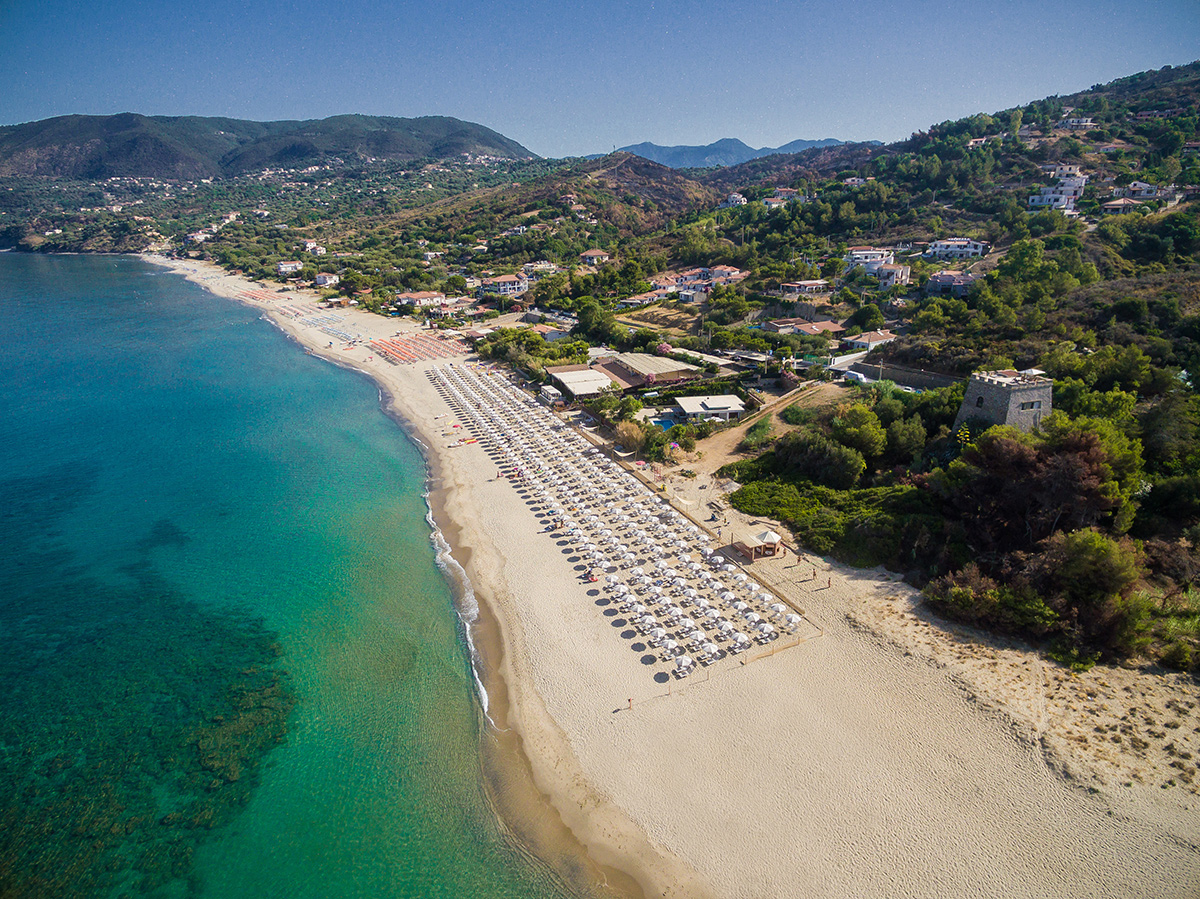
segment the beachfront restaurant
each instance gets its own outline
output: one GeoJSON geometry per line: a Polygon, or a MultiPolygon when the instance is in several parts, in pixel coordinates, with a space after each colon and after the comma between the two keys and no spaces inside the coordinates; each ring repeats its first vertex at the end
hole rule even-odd
{"type": "Polygon", "coordinates": [[[746,410],[740,397],[732,395],[722,395],[718,396],[677,397],[674,404],[685,421],[700,421],[714,419],[722,421],[737,420],[746,410]]]}

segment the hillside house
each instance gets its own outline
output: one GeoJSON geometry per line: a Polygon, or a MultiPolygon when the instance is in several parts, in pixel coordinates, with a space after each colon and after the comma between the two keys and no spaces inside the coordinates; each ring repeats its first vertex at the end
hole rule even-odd
{"type": "Polygon", "coordinates": [[[894,253],[890,250],[868,246],[850,246],[844,259],[848,269],[853,269],[861,266],[865,268],[868,273],[873,274],[882,265],[892,264],[894,260],[894,253]]]}
{"type": "Polygon", "coordinates": [[[1113,198],[1124,197],[1128,197],[1131,199],[1158,199],[1159,193],[1158,185],[1148,184],[1144,181],[1134,181],[1125,187],[1117,187],[1112,193],[1113,198]]]}
{"type": "Polygon", "coordinates": [[[1054,178],[1077,177],[1082,175],[1081,166],[1076,164],[1052,164],[1040,165],[1040,170],[1054,178]]]}
{"type": "Polygon", "coordinates": [[[932,258],[943,259],[963,259],[981,257],[988,251],[988,244],[972,239],[958,237],[932,241],[924,255],[932,258]]]}
{"type": "Polygon", "coordinates": [[[724,200],[718,206],[719,209],[730,208],[746,205],[748,198],[737,192],[733,192],[724,200]]]}
{"type": "Polygon", "coordinates": [[[847,338],[848,345],[856,349],[864,349],[868,351],[897,339],[897,335],[888,330],[878,330],[865,332],[855,337],[847,338]]]}
{"type": "Polygon", "coordinates": [[[911,276],[911,270],[910,266],[900,264],[890,263],[879,266],[874,273],[879,280],[879,289],[886,290],[898,286],[909,285],[911,276]]]}
{"type": "Polygon", "coordinates": [[[818,279],[816,280],[808,280],[793,282],[785,282],[781,285],[782,295],[785,297],[820,293],[830,291],[830,283],[824,279],[818,279]]]}
{"type": "Polygon", "coordinates": [[[810,336],[823,336],[829,338],[836,336],[846,329],[835,321],[826,320],[815,321],[797,317],[777,319],[763,323],[762,330],[774,333],[785,334],[802,334],[810,336]]]}
{"type": "Polygon", "coordinates": [[[1052,393],[1053,381],[1032,372],[1019,372],[1011,370],[972,373],[954,425],[955,429],[965,422],[972,421],[987,425],[1009,425],[1027,433],[1037,426],[1052,411],[1052,393]]]}
{"type": "Polygon", "coordinates": [[[339,283],[340,278],[337,274],[327,273],[319,273],[315,276],[314,283],[316,287],[331,287],[335,286],[339,283]]]}
{"type": "Polygon", "coordinates": [[[749,273],[732,266],[726,265],[717,265],[708,269],[708,279],[715,284],[729,284],[738,282],[747,278],[749,273]]]}
{"type": "Polygon", "coordinates": [[[924,289],[927,296],[935,295],[960,298],[968,293],[973,283],[981,277],[980,275],[950,270],[942,270],[932,274],[928,280],[924,289]]]}
{"type": "Polygon", "coordinates": [[[504,275],[492,278],[485,278],[480,285],[480,291],[485,294],[505,296],[516,296],[525,293],[529,286],[528,280],[523,275],[504,275]]]}
{"type": "Polygon", "coordinates": [[[1145,205],[1145,202],[1127,197],[1125,197],[1105,203],[1100,207],[1104,215],[1119,215],[1133,212],[1145,205]]]}
{"type": "Polygon", "coordinates": [[[609,262],[611,258],[610,254],[600,249],[591,249],[580,254],[580,262],[586,265],[597,266],[609,262]]]}
{"type": "Polygon", "coordinates": [[[277,273],[281,275],[288,275],[298,273],[304,267],[301,261],[282,261],[277,263],[277,273]]]}

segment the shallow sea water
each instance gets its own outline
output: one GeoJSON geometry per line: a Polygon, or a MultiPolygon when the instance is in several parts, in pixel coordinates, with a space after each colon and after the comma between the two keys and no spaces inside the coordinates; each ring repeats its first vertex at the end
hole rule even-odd
{"type": "Polygon", "coordinates": [[[111,257],[46,257],[0,253],[0,373],[6,396],[0,407],[0,642],[0,873],[0,894],[18,896],[545,897],[566,895],[552,876],[505,836],[485,800],[479,750],[481,718],[459,622],[429,539],[422,458],[398,425],[382,413],[375,385],[305,354],[259,315],[139,260],[111,257]]]}

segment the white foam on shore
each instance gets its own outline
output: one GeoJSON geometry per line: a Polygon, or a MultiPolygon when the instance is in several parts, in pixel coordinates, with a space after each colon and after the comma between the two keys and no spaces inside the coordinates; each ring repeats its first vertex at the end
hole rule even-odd
{"type": "Polygon", "coordinates": [[[483,715],[492,727],[497,727],[489,714],[489,697],[479,672],[480,659],[472,637],[472,630],[479,617],[479,605],[470,580],[464,568],[452,555],[452,549],[435,521],[429,499],[430,494],[427,488],[423,494],[426,504],[426,520],[431,530],[431,541],[435,549],[435,562],[448,578],[457,583],[458,600],[456,604],[456,612],[462,625],[468,651],[472,675],[479,697],[483,715]]]}
{"type": "MultiPolygon", "coordinates": [[[[427,483],[422,495],[426,505],[426,520],[431,532],[430,540],[435,550],[435,562],[450,582],[457,595],[456,614],[462,625],[472,676],[485,720],[494,728],[499,729],[489,714],[489,696],[480,675],[481,660],[473,640],[472,630],[479,617],[479,605],[470,579],[464,568],[452,555],[452,549],[433,517],[427,473],[427,483]]],[[[371,372],[340,360],[318,354],[304,346],[306,352],[317,355],[342,367],[357,371],[375,380],[371,372]]],[[[419,448],[428,465],[428,446],[416,435],[411,427],[401,427],[407,435],[419,448]]],[[[272,316],[264,312],[261,318],[269,322],[292,339],[296,339],[283,325],[272,316]]],[[[387,414],[389,406],[387,393],[376,381],[380,406],[387,414]]]]}

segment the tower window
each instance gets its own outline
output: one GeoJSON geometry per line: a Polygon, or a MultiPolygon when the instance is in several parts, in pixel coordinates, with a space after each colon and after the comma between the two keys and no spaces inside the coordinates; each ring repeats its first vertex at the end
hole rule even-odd
{"type": "Polygon", "coordinates": [[[976,401],[976,407],[979,408],[983,407],[984,403],[984,396],[979,396],[976,401]]]}

